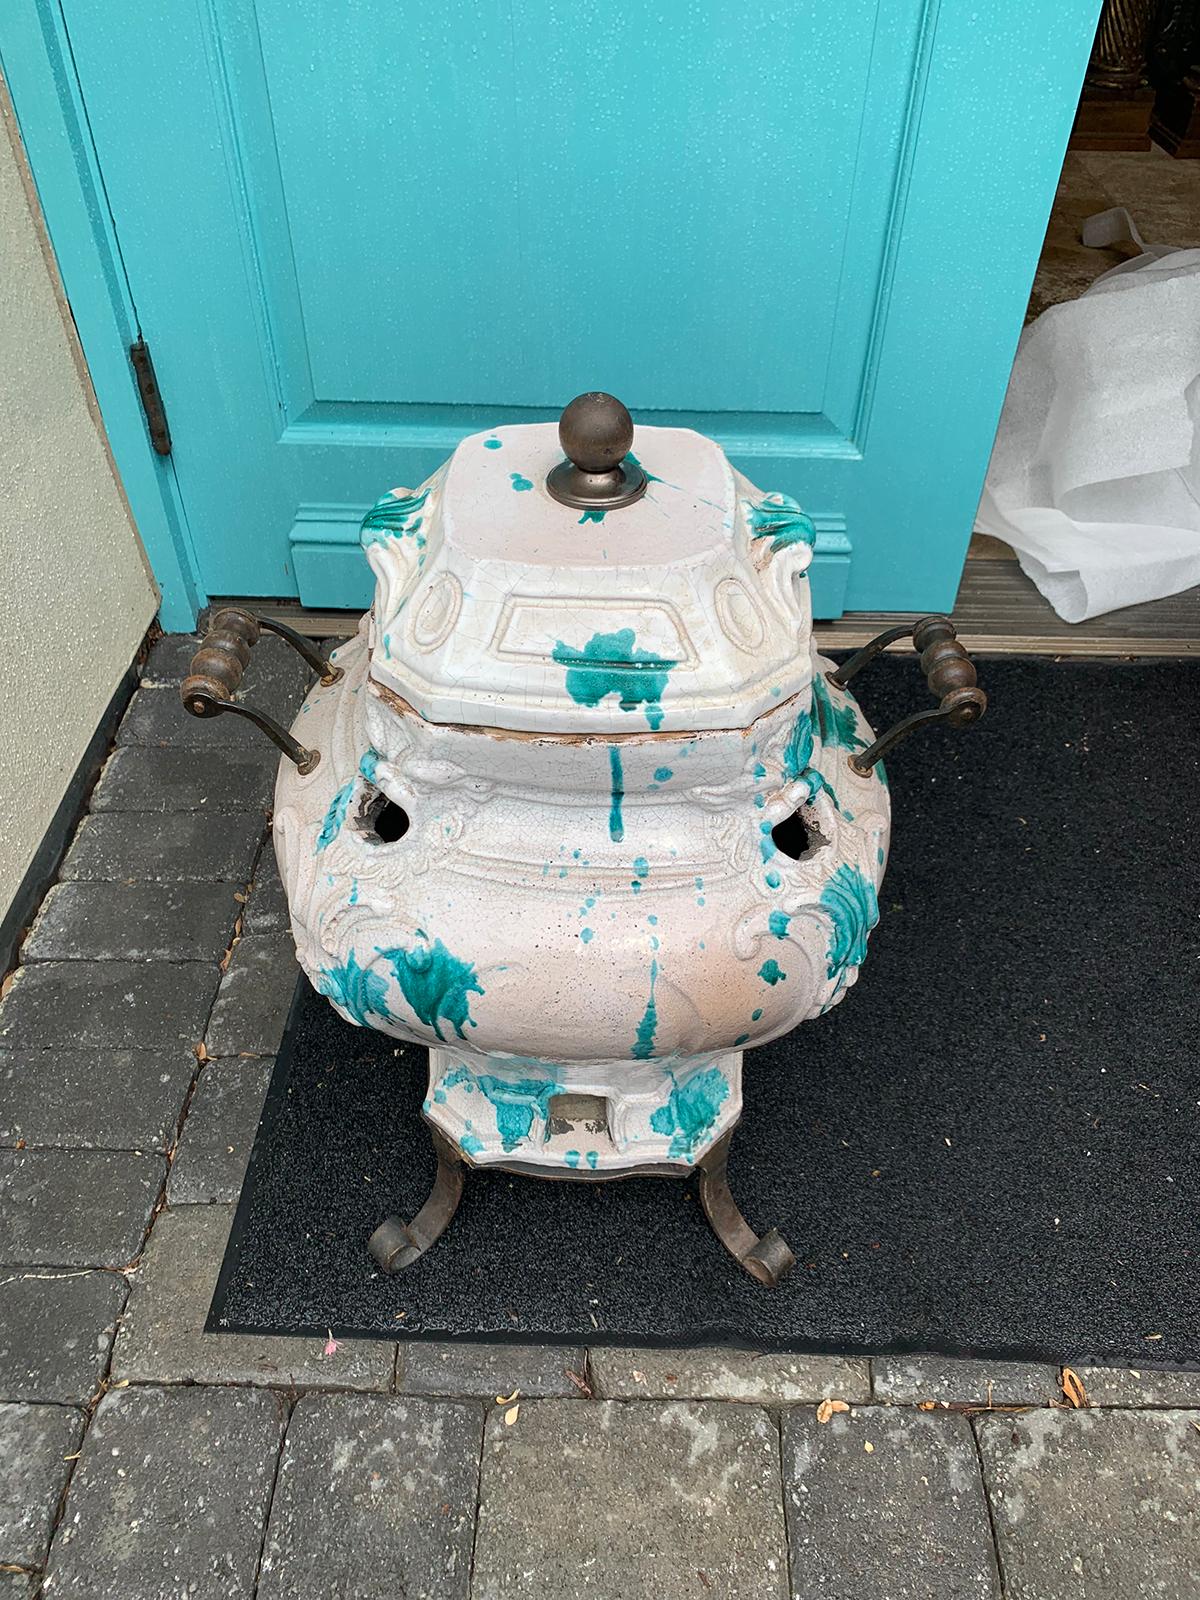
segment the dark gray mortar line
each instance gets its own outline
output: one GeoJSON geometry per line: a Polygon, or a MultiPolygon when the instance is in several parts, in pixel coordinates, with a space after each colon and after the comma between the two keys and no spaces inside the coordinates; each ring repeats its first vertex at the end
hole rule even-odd
{"type": "Polygon", "coordinates": [[[477,1466],[471,1548],[468,1570],[466,1592],[469,1597],[475,1594],[475,1573],[478,1539],[481,1517],[482,1472],[487,1429],[489,1408],[486,1402],[480,1402],[482,1421],[477,1466]]]}
{"type": "Polygon", "coordinates": [[[280,1431],[274,1469],[263,1515],[262,1532],[251,1590],[251,1600],[256,1600],[260,1581],[273,1505],[290,1421],[295,1408],[296,1398],[271,1389],[276,1405],[281,1408],[283,1425],[280,1431]]]}
{"type": "Polygon", "coordinates": [[[587,1385],[588,1393],[580,1392],[579,1398],[593,1401],[597,1399],[596,1379],[592,1363],[592,1347],[584,1346],[583,1352],[582,1370],[579,1374],[587,1385]]]}
{"type": "Polygon", "coordinates": [[[46,1577],[58,1532],[66,1512],[68,1497],[78,1463],[86,1447],[93,1419],[103,1396],[108,1391],[113,1355],[130,1293],[130,1281],[123,1269],[97,1269],[111,1271],[117,1276],[124,1277],[126,1294],[117,1310],[113,1325],[114,1329],[103,1370],[100,1375],[95,1392],[83,1407],[71,1407],[82,1411],[83,1425],[75,1459],[68,1461],[68,1472],[55,1510],[47,1546],[47,1552],[33,1600],[39,1600],[44,1591],[46,1577]]]}
{"type": "MultiPolygon", "coordinates": [[[[139,1265],[158,1217],[167,1206],[167,1191],[172,1168],[201,1073],[209,1059],[203,1045],[220,992],[223,973],[220,961],[228,957],[234,946],[239,917],[244,915],[246,904],[242,904],[240,912],[234,918],[227,947],[218,963],[218,977],[200,1032],[200,1037],[193,1047],[194,1066],[175,1125],[175,1138],[164,1153],[164,1170],[161,1185],[149,1215],[138,1250],[125,1267],[126,1272],[135,1271],[139,1265]]],[[[205,963],[147,963],[147,965],[210,965],[205,963]]],[[[261,840],[251,868],[252,875],[262,848],[261,840]]]]}
{"type": "Polygon", "coordinates": [[[783,1521],[783,1539],[786,1591],[789,1597],[793,1596],[792,1567],[790,1532],[790,1526],[788,1514],[788,1489],[784,1455],[784,1424],[788,1415],[799,1407],[781,1407],[773,1414],[778,1438],[778,1454],[781,1514],[783,1521]]]}
{"type": "Polygon", "coordinates": [[[1003,1560],[999,1544],[985,1464],[978,1434],[975,1418],[968,1416],[967,1421],[976,1457],[990,1536],[994,1567],[999,1591],[1002,1600],[1007,1592],[1003,1560]]]}
{"type": "Polygon", "coordinates": [[[22,1154],[27,1153],[53,1153],[65,1155],[115,1154],[130,1154],[142,1157],[165,1159],[168,1147],[145,1144],[136,1145],[64,1144],[44,1144],[22,1140],[18,1143],[0,1142],[0,1153],[22,1154]]]}

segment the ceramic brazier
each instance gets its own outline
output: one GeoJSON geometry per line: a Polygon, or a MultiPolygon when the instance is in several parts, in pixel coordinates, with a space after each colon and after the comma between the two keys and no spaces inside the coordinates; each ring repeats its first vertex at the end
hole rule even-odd
{"type": "MultiPolygon", "coordinates": [[[[371,1244],[389,1268],[413,1261],[450,1221],[466,1164],[589,1179],[700,1169],[704,1206],[730,1250],[760,1280],[773,1283],[792,1262],[781,1238],[752,1234],[725,1188],[724,1157],[741,1109],[741,1055],[837,1004],[859,976],[887,861],[891,808],[880,754],[919,720],[971,721],[986,702],[945,618],[895,628],[837,672],[813,651],[808,575],[815,529],[795,500],[755,489],[708,438],[687,430],[633,426],[620,402],[594,394],[572,402],[560,423],[508,426],[467,438],[424,485],[389,492],[363,520],[362,542],[376,578],[375,600],[354,638],[325,663],[305,646],[321,675],[287,738],[276,789],[274,836],[300,962],[314,985],[347,1020],[430,1048],[426,1114],[439,1152],[438,1190],[412,1224],[389,1218],[371,1244]],[[877,740],[844,684],[878,647],[913,632],[939,704],[877,740]]],[[[183,693],[190,710],[228,709],[258,625],[242,612],[219,613],[183,693]]]]}

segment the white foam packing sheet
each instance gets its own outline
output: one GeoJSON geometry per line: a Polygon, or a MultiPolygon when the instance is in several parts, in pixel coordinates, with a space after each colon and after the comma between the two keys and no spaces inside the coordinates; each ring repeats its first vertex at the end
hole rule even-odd
{"type": "Polygon", "coordinates": [[[1052,306],[1024,331],[1019,344],[975,527],[1012,544],[1022,568],[1065,621],[1075,622],[1200,585],[1200,248],[1165,252],[1154,248],[1104,275],[1076,300],[1052,306]]]}

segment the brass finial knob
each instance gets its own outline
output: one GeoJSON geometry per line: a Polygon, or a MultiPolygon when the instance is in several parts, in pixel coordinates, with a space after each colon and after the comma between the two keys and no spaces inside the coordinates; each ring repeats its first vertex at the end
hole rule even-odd
{"type": "Polygon", "coordinates": [[[628,458],[635,430],[629,411],[617,398],[604,392],[589,392],[576,397],[565,407],[559,422],[559,440],[568,458],[549,473],[546,486],[550,494],[563,504],[584,509],[614,509],[634,502],[645,493],[648,481],[642,467],[628,458]]]}

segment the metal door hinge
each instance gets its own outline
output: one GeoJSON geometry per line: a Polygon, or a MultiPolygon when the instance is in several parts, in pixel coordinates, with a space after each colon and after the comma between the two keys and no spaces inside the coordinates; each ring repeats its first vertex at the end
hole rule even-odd
{"type": "Polygon", "coordinates": [[[130,348],[130,357],[146,419],[152,446],[158,454],[165,456],[171,453],[172,443],[163,400],[156,378],[149,348],[144,339],[140,337],[130,348]]]}

